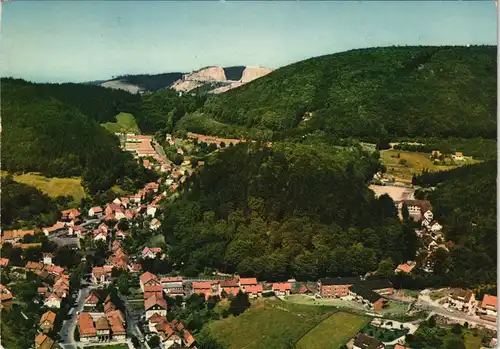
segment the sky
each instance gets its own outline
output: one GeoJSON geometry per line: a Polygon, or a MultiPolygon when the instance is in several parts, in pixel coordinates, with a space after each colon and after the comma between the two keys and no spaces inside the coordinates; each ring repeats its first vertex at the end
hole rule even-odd
{"type": "Polygon", "coordinates": [[[497,44],[496,10],[493,1],[276,1],[53,1],[33,1],[12,0],[2,3],[0,41],[0,74],[40,82],[50,82],[103,80],[122,74],[176,72],[187,72],[211,65],[229,66],[238,65],[262,66],[275,68],[311,57],[359,48],[398,45],[456,45],[497,44]]]}

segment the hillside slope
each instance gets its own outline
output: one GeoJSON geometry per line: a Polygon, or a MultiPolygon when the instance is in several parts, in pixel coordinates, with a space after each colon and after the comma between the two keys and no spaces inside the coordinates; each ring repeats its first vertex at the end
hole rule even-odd
{"type": "MultiPolygon", "coordinates": [[[[2,169],[11,172],[39,172],[43,175],[63,177],[81,176],[86,190],[90,193],[96,193],[107,189],[119,181],[129,180],[135,184],[150,179],[150,174],[137,164],[130,154],[121,151],[118,140],[95,121],[98,117],[89,118],[69,103],[64,103],[56,98],[61,89],[56,89],[54,94],[36,84],[22,83],[18,81],[3,81],[1,94],[2,102],[2,146],[1,161],[2,169]]],[[[104,89],[98,88],[103,94],[95,97],[105,99],[108,91],[104,89]]]]}
{"type": "Polygon", "coordinates": [[[395,47],[360,49],[308,59],[282,68],[232,91],[210,98],[203,109],[203,117],[234,125],[270,130],[279,133],[294,131],[305,134],[313,130],[322,130],[338,137],[372,137],[382,132],[394,136],[435,136],[439,137],[454,136],[466,138],[481,136],[487,138],[496,138],[496,48],[492,46],[470,47],[395,47]]]}

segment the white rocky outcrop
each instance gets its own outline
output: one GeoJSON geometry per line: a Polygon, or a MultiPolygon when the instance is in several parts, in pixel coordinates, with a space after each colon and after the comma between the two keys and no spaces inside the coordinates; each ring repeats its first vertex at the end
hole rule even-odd
{"type": "Polygon", "coordinates": [[[244,71],[243,72],[240,82],[245,83],[249,82],[256,79],[264,76],[268,74],[273,71],[275,70],[271,68],[257,67],[246,67],[244,71]]]}

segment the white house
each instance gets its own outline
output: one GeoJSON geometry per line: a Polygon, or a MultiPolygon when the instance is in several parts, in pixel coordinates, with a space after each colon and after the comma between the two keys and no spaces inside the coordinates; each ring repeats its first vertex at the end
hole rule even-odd
{"type": "Polygon", "coordinates": [[[48,265],[53,265],[52,259],[53,257],[54,256],[50,253],[43,253],[43,264],[48,265]]]}
{"type": "Polygon", "coordinates": [[[120,209],[116,209],[115,212],[115,219],[119,221],[121,219],[126,218],[124,211],[120,209]]]}
{"type": "Polygon", "coordinates": [[[157,206],[149,205],[148,205],[146,213],[150,216],[153,217],[155,216],[157,208],[155,207],[157,206]]]}
{"type": "Polygon", "coordinates": [[[151,222],[150,225],[150,229],[153,230],[157,230],[161,225],[160,221],[158,219],[154,218],[151,222]]]}
{"type": "Polygon", "coordinates": [[[53,293],[51,293],[45,298],[44,302],[44,306],[46,306],[50,308],[57,308],[59,309],[61,305],[61,299],[57,294],[53,293]]]}
{"type": "Polygon", "coordinates": [[[53,234],[61,232],[66,229],[66,223],[58,221],[54,225],[50,227],[46,227],[42,228],[42,231],[47,237],[53,234]]]}
{"type": "Polygon", "coordinates": [[[144,301],[144,306],[146,314],[146,318],[147,320],[153,316],[155,314],[162,316],[166,316],[167,314],[167,306],[166,301],[162,298],[155,296],[157,295],[152,295],[152,296],[144,301]]]}
{"type": "Polygon", "coordinates": [[[107,232],[103,231],[99,229],[95,229],[97,230],[94,230],[93,239],[95,241],[106,241],[107,239],[107,232]]]}
{"type": "Polygon", "coordinates": [[[425,219],[429,221],[429,222],[433,220],[433,214],[430,210],[426,210],[428,211],[425,211],[424,216],[425,219]]]}
{"type": "Polygon", "coordinates": [[[100,218],[103,214],[103,209],[101,207],[97,206],[89,209],[88,214],[89,217],[93,217],[100,218]]]}

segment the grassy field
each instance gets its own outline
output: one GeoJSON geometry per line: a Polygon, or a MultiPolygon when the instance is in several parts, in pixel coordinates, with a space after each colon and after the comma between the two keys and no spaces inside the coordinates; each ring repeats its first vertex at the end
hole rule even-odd
{"type": "Polygon", "coordinates": [[[329,316],[334,313],[335,309],[331,307],[321,307],[296,304],[281,301],[276,299],[267,298],[265,299],[259,299],[253,302],[251,308],[241,315],[236,317],[231,316],[225,319],[215,321],[209,324],[208,328],[212,335],[220,341],[228,346],[228,349],[252,349],[273,348],[277,349],[286,348],[287,344],[295,343],[310,330],[329,316]]]}
{"type": "Polygon", "coordinates": [[[370,319],[365,317],[343,312],[339,312],[334,314],[316,326],[297,342],[296,347],[298,349],[337,349],[344,344],[358,332],[360,328],[364,326],[370,319]]]}
{"type": "MultiPolygon", "coordinates": [[[[51,197],[55,197],[63,195],[65,196],[70,195],[74,198],[74,203],[79,203],[81,199],[85,196],[84,190],[81,184],[81,178],[48,178],[35,173],[26,173],[19,175],[13,175],[14,180],[37,188],[51,197]]],[[[2,176],[6,176],[8,174],[4,171],[2,171],[2,176]]]]}
{"type": "Polygon", "coordinates": [[[392,150],[384,150],[380,152],[382,161],[387,168],[387,174],[406,179],[411,179],[414,174],[420,174],[424,168],[430,171],[439,171],[450,170],[462,165],[481,162],[477,160],[467,160],[453,164],[450,159],[445,159],[446,165],[435,165],[430,158],[430,154],[415,152],[392,150]],[[397,157],[399,153],[399,158],[397,157]]]}
{"type": "Polygon", "coordinates": [[[481,346],[481,336],[479,336],[479,335],[475,337],[471,332],[467,332],[465,335],[465,341],[466,349],[479,349],[481,346]]]}
{"type": "Polygon", "coordinates": [[[153,235],[150,240],[150,241],[147,246],[152,247],[162,247],[166,244],[165,243],[164,235],[159,234],[161,235],[153,235]]]}
{"type": "Polygon", "coordinates": [[[122,112],[115,116],[117,123],[106,122],[108,123],[101,124],[104,128],[113,133],[117,132],[122,133],[129,133],[140,134],[139,128],[133,115],[129,113],[124,113],[122,112]]]}
{"type": "Polygon", "coordinates": [[[357,302],[334,298],[330,298],[316,299],[303,295],[294,294],[296,295],[291,295],[286,297],[285,300],[292,303],[309,305],[320,306],[327,306],[344,307],[356,309],[361,310],[366,310],[361,304],[357,302]]]}

